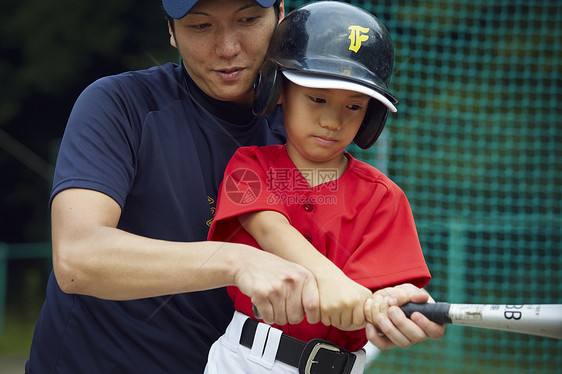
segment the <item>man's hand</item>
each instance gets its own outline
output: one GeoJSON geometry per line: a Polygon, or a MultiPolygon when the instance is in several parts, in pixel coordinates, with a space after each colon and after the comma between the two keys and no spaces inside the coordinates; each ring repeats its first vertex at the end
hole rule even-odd
{"type": "Polygon", "coordinates": [[[261,317],[266,323],[282,325],[289,323],[296,324],[302,321],[305,315],[310,323],[316,323],[320,321],[319,299],[318,289],[315,278],[311,272],[302,266],[285,260],[267,252],[255,249],[251,262],[245,264],[240,268],[235,277],[234,282],[241,292],[249,296],[259,312],[261,317]]]}
{"type": "Polygon", "coordinates": [[[397,346],[402,347],[408,347],[416,343],[424,341],[430,338],[438,339],[444,335],[445,327],[432,322],[420,313],[414,312],[409,320],[399,307],[407,302],[415,302],[419,303],[430,302],[435,302],[425,290],[418,288],[411,284],[405,284],[394,287],[385,288],[376,292],[365,302],[365,316],[370,323],[365,327],[368,340],[378,348],[382,350],[397,346]]]}

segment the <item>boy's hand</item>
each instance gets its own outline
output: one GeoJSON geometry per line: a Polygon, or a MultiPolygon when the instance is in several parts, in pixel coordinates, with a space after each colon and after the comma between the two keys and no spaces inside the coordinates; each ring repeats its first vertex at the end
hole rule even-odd
{"type": "Polygon", "coordinates": [[[385,288],[374,293],[372,298],[365,302],[365,315],[368,322],[366,330],[368,340],[380,349],[386,349],[397,346],[402,347],[407,347],[430,338],[441,338],[445,331],[445,327],[430,321],[420,313],[414,312],[409,320],[399,307],[407,302],[435,302],[425,290],[418,288],[411,284],[405,284],[394,287],[385,288]]]}
{"type": "Polygon", "coordinates": [[[366,300],[364,306],[364,312],[366,321],[371,324],[378,328],[377,320],[385,317],[380,317],[381,315],[388,317],[388,310],[390,306],[396,304],[396,299],[388,297],[388,295],[382,296],[380,291],[385,291],[383,290],[379,290],[366,300]]]}
{"type": "Polygon", "coordinates": [[[320,276],[316,274],[320,298],[321,322],[325,325],[331,325],[341,330],[348,331],[357,330],[365,327],[367,322],[365,318],[364,307],[365,302],[372,294],[370,290],[348,278],[345,274],[338,269],[330,269],[330,271],[325,271],[320,276]]]}

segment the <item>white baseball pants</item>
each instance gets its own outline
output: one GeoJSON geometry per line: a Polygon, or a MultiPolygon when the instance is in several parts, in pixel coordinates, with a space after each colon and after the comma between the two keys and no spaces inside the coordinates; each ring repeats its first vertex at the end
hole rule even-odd
{"type": "MultiPolygon", "coordinates": [[[[205,374],[259,374],[263,373],[274,374],[299,374],[298,368],[275,359],[282,334],[282,331],[263,323],[258,324],[251,349],[239,343],[244,323],[249,317],[236,311],[231,322],[227,328],[225,334],[218,339],[212,346],[209,353],[205,374]]],[[[353,352],[356,359],[350,374],[363,374],[365,363],[365,350],[353,352]]]]}

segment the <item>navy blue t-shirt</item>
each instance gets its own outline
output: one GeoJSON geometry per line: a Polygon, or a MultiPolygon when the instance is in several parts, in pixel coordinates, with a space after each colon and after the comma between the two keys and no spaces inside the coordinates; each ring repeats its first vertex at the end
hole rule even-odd
{"type": "MultiPolygon", "coordinates": [[[[57,162],[51,199],[62,190],[76,187],[99,191],[113,198],[123,208],[118,228],[132,233],[152,238],[184,242],[205,240],[213,215],[218,188],[228,161],[239,146],[281,143],[285,140],[281,112],[243,124],[228,122],[212,114],[194,97],[195,91],[183,69],[174,63],[159,67],[103,78],[90,85],[79,97],[71,113],[62,142],[57,162]]],[[[221,289],[128,301],[109,301],[87,296],[64,294],[51,273],[47,289],[47,297],[38,319],[26,373],[202,373],[210,346],[224,331],[234,311],[225,289],[221,289]]]]}

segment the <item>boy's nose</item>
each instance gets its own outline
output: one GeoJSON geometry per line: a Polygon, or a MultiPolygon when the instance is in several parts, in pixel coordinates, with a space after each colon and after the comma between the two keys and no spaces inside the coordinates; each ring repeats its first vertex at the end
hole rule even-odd
{"type": "Polygon", "coordinates": [[[324,128],[328,129],[332,131],[337,131],[339,130],[341,126],[342,120],[338,114],[334,113],[334,111],[328,111],[321,117],[320,121],[320,125],[324,128]]]}

